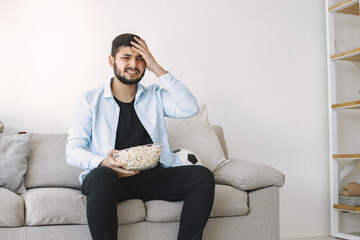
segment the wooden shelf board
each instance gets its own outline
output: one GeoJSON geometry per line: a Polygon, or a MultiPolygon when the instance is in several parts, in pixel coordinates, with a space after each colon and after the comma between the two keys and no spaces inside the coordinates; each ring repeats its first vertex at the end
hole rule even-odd
{"type": "Polygon", "coordinates": [[[360,47],[344,52],[332,55],[331,58],[331,60],[340,60],[351,61],[360,62],[360,47]]]}
{"type": "Polygon", "coordinates": [[[360,212],[360,207],[353,207],[345,205],[335,204],[332,206],[336,209],[351,211],[360,212]]]}
{"type": "Polygon", "coordinates": [[[345,103],[333,104],[332,107],[334,109],[360,109],[360,101],[355,101],[351,102],[347,102],[345,103]]]}
{"type": "Polygon", "coordinates": [[[329,12],[333,13],[333,12],[349,14],[354,15],[360,15],[359,6],[359,0],[347,0],[343,1],[328,8],[329,12]]]}
{"type": "Polygon", "coordinates": [[[360,154],[334,154],[333,157],[335,159],[360,159],[360,154]]]}

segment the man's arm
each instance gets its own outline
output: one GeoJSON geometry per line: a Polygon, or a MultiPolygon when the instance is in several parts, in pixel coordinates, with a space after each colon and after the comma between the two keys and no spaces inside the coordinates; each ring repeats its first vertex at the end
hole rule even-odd
{"type": "Polygon", "coordinates": [[[146,63],[146,67],[156,75],[165,87],[166,88],[161,90],[161,95],[163,103],[165,116],[173,118],[188,118],[193,116],[197,114],[199,110],[198,104],[195,97],[191,92],[184,84],[179,81],[170,73],[164,70],[156,61],[150,52],[146,43],[143,39],[135,38],[136,42],[131,41],[131,44],[134,44],[132,48],[142,56],[146,63]]]}
{"type": "Polygon", "coordinates": [[[175,118],[189,118],[195,115],[199,112],[199,107],[196,99],[189,89],[181,82],[174,77],[169,71],[168,73],[160,77],[159,79],[162,83],[164,87],[161,91],[161,96],[163,104],[164,112],[166,117],[175,118]]]}
{"type": "Polygon", "coordinates": [[[86,101],[86,95],[84,94],[79,96],[76,102],[73,115],[73,118],[70,126],[69,133],[66,143],[66,160],[69,164],[82,169],[86,170],[90,170],[96,167],[103,161],[104,157],[91,152],[87,150],[91,140],[92,117],[90,105],[86,101]]]}
{"type": "Polygon", "coordinates": [[[120,168],[124,165],[113,158],[114,149],[110,150],[105,158],[104,157],[91,152],[87,149],[90,143],[92,136],[92,118],[91,107],[86,101],[85,95],[81,95],[78,99],[76,104],[73,118],[72,123],[70,127],[69,134],[68,138],[66,142],[66,160],[69,164],[80,168],[86,170],[91,170],[99,166],[103,166],[111,168],[115,172],[119,178],[121,177],[125,177],[134,175],[138,173],[138,171],[130,171],[120,168]]]}

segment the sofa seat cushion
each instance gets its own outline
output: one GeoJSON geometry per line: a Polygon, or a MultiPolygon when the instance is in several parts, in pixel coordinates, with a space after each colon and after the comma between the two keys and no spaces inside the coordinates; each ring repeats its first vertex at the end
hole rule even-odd
{"type": "Polygon", "coordinates": [[[85,198],[79,190],[64,188],[35,188],[29,190],[21,196],[24,198],[26,211],[25,216],[25,224],[29,226],[63,224],[86,224],[86,211],[85,198]]]}
{"type": "MultiPolygon", "coordinates": [[[[248,197],[247,192],[242,191],[234,188],[230,186],[216,184],[215,189],[215,195],[214,202],[210,217],[219,217],[238,216],[242,216],[247,214],[249,210],[248,203],[248,197]]],[[[152,222],[166,222],[179,221],[183,205],[183,201],[175,202],[171,202],[160,200],[153,200],[145,203],[146,207],[147,215],[145,220],[152,222]]]]}
{"type": "Polygon", "coordinates": [[[14,227],[23,226],[24,224],[24,202],[22,198],[18,195],[4,188],[0,188],[0,227],[14,227]]]}
{"type": "MultiPolygon", "coordinates": [[[[87,224],[86,209],[86,197],[78,190],[66,188],[35,188],[29,190],[21,196],[24,198],[26,211],[25,218],[25,224],[29,226],[44,225],[71,224],[87,224]]],[[[118,223],[121,224],[132,223],[142,221],[145,219],[145,204],[140,200],[129,200],[118,204],[117,210],[118,214],[118,223]]]]}

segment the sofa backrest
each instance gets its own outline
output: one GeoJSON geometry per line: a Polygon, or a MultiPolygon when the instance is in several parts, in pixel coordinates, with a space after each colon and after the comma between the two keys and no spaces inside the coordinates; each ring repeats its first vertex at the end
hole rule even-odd
{"type": "MultiPolygon", "coordinates": [[[[40,187],[65,187],[77,189],[82,189],[78,179],[79,175],[82,171],[80,168],[77,168],[67,164],[65,157],[65,143],[67,138],[67,134],[45,134],[33,133],[28,161],[28,167],[27,172],[25,175],[25,187],[28,189],[40,187]]],[[[217,135],[224,151],[226,157],[228,156],[228,152],[222,128],[221,126],[212,126],[217,135]]]]}
{"type": "Polygon", "coordinates": [[[68,164],[65,159],[65,143],[67,138],[67,134],[44,134],[34,133],[31,141],[31,145],[28,160],[28,167],[24,182],[27,189],[39,187],[67,187],[77,189],[81,188],[78,178],[82,170],[79,168],[74,167],[68,164]]]}

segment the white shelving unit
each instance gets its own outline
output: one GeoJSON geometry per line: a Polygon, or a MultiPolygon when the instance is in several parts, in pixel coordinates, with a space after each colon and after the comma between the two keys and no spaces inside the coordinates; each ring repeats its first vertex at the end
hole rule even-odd
{"type": "MultiPolygon", "coordinates": [[[[325,0],[326,8],[327,40],[328,77],[329,105],[329,125],[330,147],[330,199],[331,235],[334,237],[355,240],[360,240],[360,233],[356,233],[342,232],[340,226],[340,219],[339,215],[344,212],[351,213],[355,213],[360,215],[360,207],[350,207],[338,204],[339,188],[339,182],[354,171],[354,170],[360,163],[360,150],[358,154],[338,153],[338,139],[337,120],[339,111],[345,111],[343,110],[353,111],[360,110],[360,100],[351,102],[341,103],[337,103],[336,92],[336,61],[347,61],[360,62],[360,42],[358,48],[348,50],[343,52],[337,53],[335,47],[334,20],[334,14],[344,14],[359,15],[359,0],[346,0],[335,4],[334,0],[325,0]],[[339,163],[346,166],[340,170],[339,163]]],[[[342,81],[346,81],[346,79],[342,79],[342,81]]]]}

